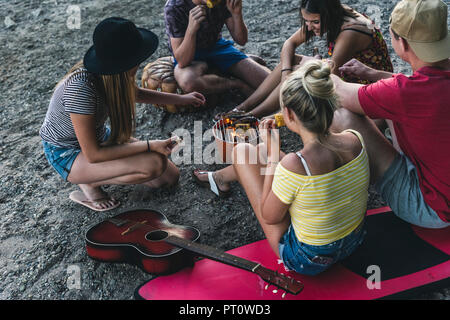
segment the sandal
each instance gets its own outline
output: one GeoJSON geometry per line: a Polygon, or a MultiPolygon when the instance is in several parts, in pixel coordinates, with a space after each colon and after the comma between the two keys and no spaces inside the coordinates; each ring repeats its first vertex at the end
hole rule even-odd
{"type": "Polygon", "coordinates": [[[218,196],[223,198],[229,196],[231,190],[223,191],[219,189],[214,179],[213,174],[215,172],[207,171],[201,171],[197,169],[193,171],[193,176],[195,181],[199,184],[205,187],[209,187],[211,191],[217,195],[218,196]],[[204,181],[200,180],[196,174],[207,174],[208,176],[208,181],[204,181]]]}
{"type": "Polygon", "coordinates": [[[70,193],[69,198],[70,199],[75,202],[91,209],[92,210],[100,212],[111,210],[117,208],[120,204],[120,202],[110,197],[106,197],[93,200],[91,200],[87,199],[83,192],[79,191],[74,191],[70,193]],[[112,201],[116,203],[112,205],[105,208],[102,208],[98,205],[101,203],[105,203],[108,201],[112,201]]]}

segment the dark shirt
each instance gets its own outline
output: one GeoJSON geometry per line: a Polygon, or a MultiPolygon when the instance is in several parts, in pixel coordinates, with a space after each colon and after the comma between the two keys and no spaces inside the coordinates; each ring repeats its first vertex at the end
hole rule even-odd
{"type": "MultiPolygon", "coordinates": [[[[211,9],[207,8],[207,17],[201,24],[200,28],[197,33],[196,48],[201,49],[208,49],[214,47],[215,44],[222,36],[221,32],[226,20],[231,17],[231,14],[226,7],[226,1],[222,1],[219,5],[211,9]]],[[[167,0],[164,11],[165,15],[166,33],[169,38],[169,48],[172,53],[172,50],[170,42],[170,38],[184,38],[189,22],[189,13],[196,5],[190,0],[167,0]]]]}

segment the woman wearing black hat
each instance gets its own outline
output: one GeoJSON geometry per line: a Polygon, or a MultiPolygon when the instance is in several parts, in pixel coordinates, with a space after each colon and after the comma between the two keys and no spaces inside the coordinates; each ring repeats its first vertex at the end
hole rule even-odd
{"type": "Polygon", "coordinates": [[[141,141],[132,137],[135,126],[135,103],[202,105],[205,101],[204,97],[198,93],[179,95],[157,92],[136,87],[135,76],[140,64],[156,50],[158,43],[156,35],[150,31],[136,27],[131,21],[120,18],[107,18],[96,27],[93,37],[94,44],[87,52],[83,61],[74,66],[55,88],[44,123],[40,131],[47,160],[66,181],[79,185],[81,191],[75,191],[70,194],[70,199],[97,211],[109,210],[118,206],[119,202],[105,194],[100,186],[111,184],[143,184],[155,188],[176,183],[179,177],[179,172],[175,165],[167,158],[176,143],[172,139],[141,141]],[[105,124],[107,118],[111,124],[109,129],[105,124]]]}

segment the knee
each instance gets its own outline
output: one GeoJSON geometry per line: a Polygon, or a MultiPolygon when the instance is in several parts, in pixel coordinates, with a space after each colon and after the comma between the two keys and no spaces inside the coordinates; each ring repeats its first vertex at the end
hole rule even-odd
{"type": "Polygon", "coordinates": [[[233,148],[232,153],[233,164],[234,166],[238,165],[247,164],[256,164],[258,161],[258,148],[248,143],[239,143],[233,148]]]}
{"type": "Polygon", "coordinates": [[[168,164],[168,160],[165,156],[158,153],[150,153],[143,159],[141,167],[141,171],[145,179],[154,179],[159,177],[166,171],[168,164]]]}
{"type": "Polygon", "coordinates": [[[167,182],[167,186],[172,186],[178,184],[180,176],[180,172],[178,168],[172,163],[168,160],[167,169],[164,173],[168,176],[166,178],[167,182]]]}
{"type": "Polygon", "coordinates": [[[193,78],[177,80],[178,84],[183,91],[184,92],[188,93],[193,92],[203,92],[205,87],[200,77],[196,78],[191,77],[193,78]]]}

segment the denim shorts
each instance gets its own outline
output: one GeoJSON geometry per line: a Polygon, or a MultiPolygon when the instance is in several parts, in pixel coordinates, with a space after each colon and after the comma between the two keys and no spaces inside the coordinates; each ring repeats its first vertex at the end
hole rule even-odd
{"type": "Polygon", "coordinates": [[[295,232],[291,225],[288,230],[280,240],[279,247],[280,256],[284,265],[287,269],[295,271],[300,274],[309,275],[316,275],[326,270],[339,261],[347,257],[357,248],[361,245],[366,234],[363,221],[354,231],[345,237],[329,244],[317,246],[300,242],[295,234],[295,232]]]}
{"type": "MultiPolygon", "coordinates": [[[[233,46],[235,42],[221,38],[216,42],[215,46],[211,49],[199,49],[196,51],[193,61],[203,61],[213,65],[219,68],[221,72],[226,73],[230,67],[242,60],[249,57],[243,53],[233,46]]],[[[174,57],[174,67],[178,64],[174,57]]]]}
{"type": "MultiPolygon", "coordinates": [[[[77,148],[67,148],[59,147],[45,141],[42,141],[45,156],[50,165],[60,174],[62,178],[66,181],[71,170],[73,163],[81,150],[77,148]]],[[[106,127],[103,141],[106,141],[109,137],[111,132],[109,127],[106,127]]]]}
{"type": "Polygon", "coordinates": [[[45,156],[51,166],[60,174],[62,178],[63,178],[66,182],[72,166],[75,159],[81,151],[80,149],[62,148],[49,143],[45,141],[42,141],[45,156]]]}
{"type": "Polygon", "coordinates": [[[426,202],[420,189],[419,179],[416,168],[409,158],[400,152],[396,157],[391,165],[386,171],[381,179],[376,183],[375,188],[393,211],[395,215],[403,220],[415,225],[426,228],[444,228],[450,226],[450,223],[444,222],[437,214],[434,210],[430,208],[426,202]]]}

